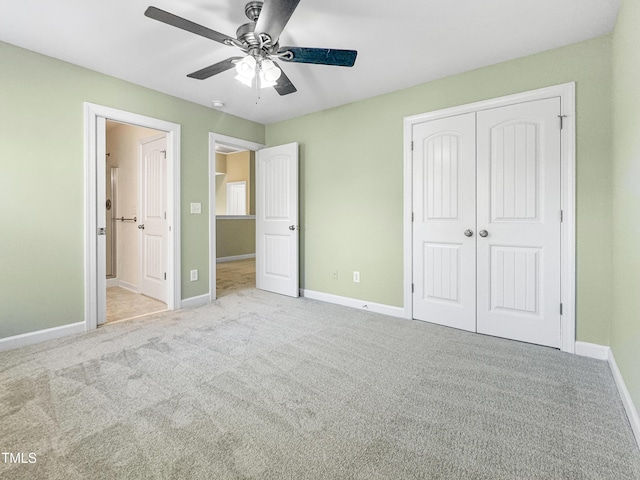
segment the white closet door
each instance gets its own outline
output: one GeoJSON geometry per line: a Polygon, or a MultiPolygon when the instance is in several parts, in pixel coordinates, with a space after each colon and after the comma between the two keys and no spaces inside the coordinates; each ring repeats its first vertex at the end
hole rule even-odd
{"type": "Polygon", "coordinates": [[[477,285],[477,332],[554,347],[560,347],[560,220],[561,196],[559,98],[554,98],[477,112],[477,186],[478,190],[477,285]]]}
{"type": "Polygon", "coordinates": [[[431,121],[416,125],[413,130],[413,206],[414,210],[413,237],[413,318],[475,332],[476,324],[476,304],[475,169],[475,113],[462,115],[431,121]]]}
{"type": "Polygon", "coordinates": [[[257,193],[256,210],[256,285],[258,289],[295,297],[299,297],[299,256],[298,197],[298,143],[284,145],[262,149],[257,152],[256,167],[256,189],[257,193]]]}

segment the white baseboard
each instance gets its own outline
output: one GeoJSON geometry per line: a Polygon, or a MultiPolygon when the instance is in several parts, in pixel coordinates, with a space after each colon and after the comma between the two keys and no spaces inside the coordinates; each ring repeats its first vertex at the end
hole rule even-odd
{"type": "Polygon", "coordinates": [[[613,376],[620,396],[622,401],[638,447],[640,448],[640,417],[636,408],[632,400],[623,377],[617,365],[613,352],[610,347],[584,342],[576,342],[576,346],[575,353],[579,355],[607,361],[613,376]]]}
{"type": "Polygon", "coordinates": [[[120,282],[118,278],[107,278],[106,281],[106,286],[107,288],[119,286],[120,282]]]}
{"type": "Polygon", "coordinates": [[[86,332],[86,324],[84,321],[71,324],[22,334],[0,339],[0,351],[5,351],[23,347],[30,345],[79,333],[86,332]]]}
{"type": "Polygon", "coordinates": [[[404,310],[402,307],[398,307],[381,304],[345,297],[310,290],[302,289],[300,291],[301,296],[307,298],[354,308],[361,309],[396,317],[404,318],[404,310]]]}
{"type": "Polygon", "coordinates": [[[249,253],[251,254],[246,254],[233,256],[221,257],[216,259],[216,263],[221,263],[247,259],[253,258],[257,257],[255,253],[249,253]]]}
{"type": "Polygon", "coordinates": [[[624,380],[618,367],[612,350],[609,348],[608,362],[624,406],[628,418],[638,446],[640,449],[640,418],[637,410],[633,402],[624,380]]]}
{"type": "Polygon", "coordinates": [[[584,342],[576,341],[575,344],[575,354],[581,356],[585,356],[591,358],[602,360],[608,360],[609,356],[610,348],[606,346],[584,342]]]}
{"type": "Polygon", "coordinates": [[[135,293],[139,293],[138,286],[124,281],[120,280],[118,284],[118,286],[125,289],[135,293]]]}
{"type": "Polygon", "coordinates": [[[184,299],[182,299],[181,304],[181,308],[194,308],[211,302],[211,296],[208,294],[204,294],[202,295],[196,296],[184,299]]]}

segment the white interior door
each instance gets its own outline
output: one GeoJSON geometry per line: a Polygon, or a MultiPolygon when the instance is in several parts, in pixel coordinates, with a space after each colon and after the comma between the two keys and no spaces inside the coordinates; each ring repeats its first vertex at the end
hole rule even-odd
{"type": "Polygon", "coordinates": [[[166,134],[161,137],[142,142],[141,149],[140,178],[140,217],[138,227],[140,231],[140,272],[139,287],[140,293],[157,299],[163,302],[167,302],[167,286],[166,275],[167,253],[167,240],[168,234],[166,214],[166,134]]]}
{"type": "Polygon", "coordinates": [[[280,146],[261,149],[257,152],[256,167],[256,282],[257,288],[294,297],[299,297],[299,260],[298,256],[299,244],[298,207],[298,143],[292,143],[280,146]]]}
{"type": "Polygon", "coordinates": [[[561,196],[559,98],[553,98],[477,112],[478,170],[478,229],[480,235],[477,239],[478,298],[477,332],[560,348],[560,268],[561,196]]]}
{"type": "Polygon", "coordinates": [[[475,286],[476,251],[475,228],[476,219],[475,176],[475,113],[462,115],[427,122],[413,126],[413,149],[413,314],[414,318],[466,330],[476,331],[476,295],[475,286]]]}

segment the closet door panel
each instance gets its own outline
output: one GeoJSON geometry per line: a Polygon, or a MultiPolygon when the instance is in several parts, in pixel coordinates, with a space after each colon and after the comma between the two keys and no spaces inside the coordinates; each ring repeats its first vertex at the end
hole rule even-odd
{"type": "Polygon", "coordinates": [[[560,347],[560,129],[558,116],[560,112],[560,98],[553,98],[477,112],[477,212],[479,236],[477,246],[477,332],[555,347],[560,347]]]}
{"type": "Polygon", "coordinates": [[[475,331],[475,233],[465,236],[465,231],[473,232],[475,228],[475,113],[426,122],[415,126],[413,132],[414,149],[413,154],[413,199],[414,211],[413,234],[413,317],[418,319],[471,331],[475,331]]]}

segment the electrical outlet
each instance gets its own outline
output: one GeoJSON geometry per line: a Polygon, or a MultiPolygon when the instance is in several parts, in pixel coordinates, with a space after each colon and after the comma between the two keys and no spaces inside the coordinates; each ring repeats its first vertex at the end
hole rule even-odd
{"type": "Polygon", "coordinates": [[[190,281],[197,281],[198,279],[198,270],[196,269],[190,271],[190,281]]]}
{"type": "Polygon", "coordinates": [[[360,282],[360,272],[356,271],[354,271],[353,274],[353,282],[358,283],[360,282]]]}
{"type": "Polygon", "coordinates": [[[333,271],[331,277],[332,279],[337,280],[339,277],[339,273],[337,269],[333,271]]]}

